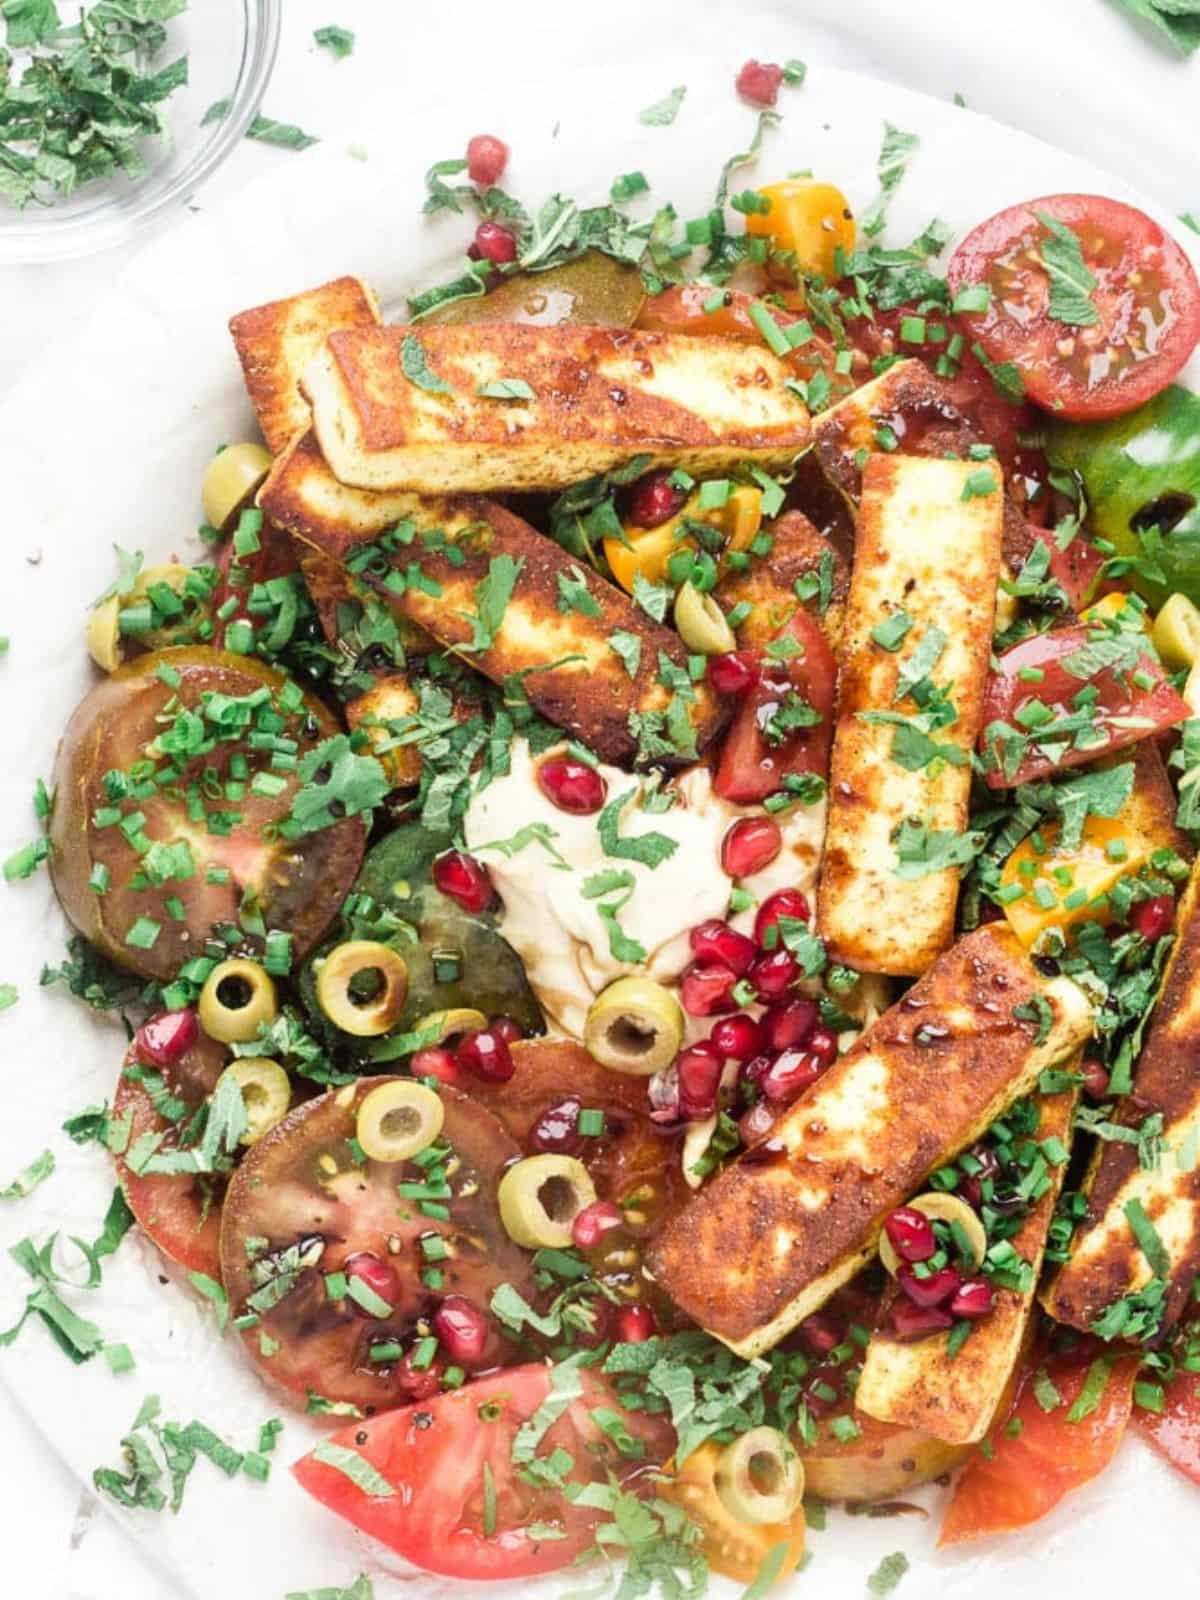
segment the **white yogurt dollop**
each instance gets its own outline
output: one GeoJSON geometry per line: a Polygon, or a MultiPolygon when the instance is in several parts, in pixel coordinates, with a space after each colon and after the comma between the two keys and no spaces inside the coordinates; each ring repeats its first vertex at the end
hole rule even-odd
{"type": "MultiPolygon", "coordinates": [[[[563,1032],[579,1040],[592,999],[618,977],[638,971],[667,986],[674,983],[690,960],[689,931],[701,921],[727,916],[731,882],[720,863],[720,844],[731,822],[751,809],[730,804],[714,794],[708,769],[694,766],[665,788],[676,800],[666,811],[646,811],[647,780],[601,764],[609,802],[629,793],[618,819],[621,837],[654,832],[675,841],[676,849],[655,868],[604,852],[595,815],[577,816],[561,811],[542,792],[536,781],[536,759],[523,739],[512,746],[510,773],[494,780],[472,800],[464,818],[465,847],[486,863],[504,908],[499,930],[523,961],[531,986],[548,1017],[563,1032]],[[645,963],[624,963],[612,955],[608,925],[599,908],[624,901],[616,915],[622,932],[646,950],[645,963]],[[589,879],[614,872],[627,873],[634,881],[591,898],[584,892],[589,879]],[[532,824],[544,825],[545,843],[531,836],[520,848],[499,849],[532,824]]],[[[782,850],[772,863],[740,884],[759,902],[782,887],[800,889],[813,902],[825,822],[825,802],[781,813],[782,850]]],[[[753,926],[753,910],[728,919],[744,931],[753,926]]]]}

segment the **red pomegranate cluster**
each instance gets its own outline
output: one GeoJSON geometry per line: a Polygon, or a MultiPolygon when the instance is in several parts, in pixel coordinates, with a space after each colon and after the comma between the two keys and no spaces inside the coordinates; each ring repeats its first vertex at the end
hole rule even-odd
{"type": "Polygon", "coordinates": [[[895,1278],[900,1291],[891,1306],[889,1331],[906,1342],[951,1329],[959,1319],[976,1320],[987,1316],[995,1306],[992,1285],[983,1277],[966,1277],[958,1267],[949,1264],[919,1273],[916,1269],[932,1260],[940,1248],[933,1224],[920,1210],[906,1206],[893,1211],[884,1222],[884,1231],[901,1264],[895,1278]]]}

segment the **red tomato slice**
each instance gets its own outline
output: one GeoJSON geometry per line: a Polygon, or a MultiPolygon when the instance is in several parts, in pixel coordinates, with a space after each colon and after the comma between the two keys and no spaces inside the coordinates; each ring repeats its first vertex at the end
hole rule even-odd
{"type": "MultiPolygon", "coordinates": [[[[391,1495],[370,1495],[340,1469],[318,1459],[322,1446],[293,1465],[294,1476],[317,1500],[422,1569],[461,1579],[511,1579],[552,1571],[571,1564],[592,1545],[593,1531],[603,1516],[571,1505],[558,1488],[535,1487],[518,1476],[512,1458],[514,1436],[551,1392],[549,1367],[528,1365],[495,1374],[465,1387],[339,1430],[328,1442],[366,1461],[392,1488],[391,1495]],[[538,1537],[538,1523],[562,1536],[538,1537]]],[[[579,1371],[582,1393],[544,1433],[535,1451],[542,1460],[561,1447],[573,1458],[569,1477],[575,1482],[606,1481],[610,1472],[621,1481],[667,1459],[674,1445],[674,1431],[660,1417],[624,1411],[611,1388],[591,1371],[579,1371]],[[612,1409],[638,1444],[639,1455],[622,1455],[591,1415],[597,1407],[612,1409]]]]}
{"type": "Polygon", "coordinates": [[[1182,1474],[1200,1486],[1200,1374],[1180,1370],[1165,1388],[1163,1410],[1159,1413],[1140,1409],[1135,1412],[1134,1421],[1138,1430],[1151,1446],[1182,1474]]]}
{"type": "Polygon", "coordinates": [[[1109,417],[1132,410],[1167,386],[1187,361],[1200,336],[1200,287],[1189,259],[1175,240],[1145,213],[1116,201],[1093,195],[1067,194],[1046,197],[1004,210],[976,227],[958,246],[946,273],[953,289],[982,284],[991,292],[987,310],[962,314],[965,325],[994,363],[1016,363],[1031,399],[1060,416],[1078,421],[1109,417]],[[1063,270],[1048,271],[1045,244],[1053,235],[1039,215],[1063,223],[1077,238],[1084,266],[1096,281],[1088,296],[1097,316],[1091,326],[1080,326],[1050,314],[1053,289],[1063,283],[1063,270]]]}
{"type": "Polygon", "coordinates": [[[722,746],[713,785],[716,794],[735,803],[757,803],[783,788],[784,777],[808,774],[828,776],[836,671],[833,653],[820,625],[807,611],[798,609],[776,638],[793,640],[801,647],[795,655],[763,659],[763,678],[742,700],[722,746]],[[779,735],[775,719],[786,719],[789,710],[797,707],[801,700],[818,715],[816,723],[779,735]]]}
{"type": "Polygon", "coordinates": [[[1131,1413],[1133,1386],[1141,1360],[1137,1354],[1117,1357],[1095,1409],[1075,1423],[1068,1420],[1070,1411],[1082,1391],[1097,1348],[1094,1344],[1067,1354],[1050,1355],[1045,1362],[1047,1372],[1063,1403],[1047,1413],[1039,1404],[1032,1380],[1038,1362],[1031,1361],[1005,1426],[997,1425],[990,1434],[992,1457],[974,1453],[958,1480],[939,1535],[939,1545],[948,1545],[1021,1528],[1048,1514],[1068,1493],[1093,1479],[1110,1463],[1120,1443],[1131,1413]],[[1006,1429],[1014,1420],[1022,1425],[1014,1438],[1006,1429]]]}
{"type": "Polygon", "coordinates": [[[1122,635],[1083,623],[1030,637],[1004,651],[987,683],[979,748],[993,764],[985,779],[993,789],[1014,786],[1065,768],[1087,763],[1169,728],[1191,715],[1187,704],[1166,679],[1160,665],[1145,651],[1127,668],[1113,667],[1089,674],[1081,651],[1122,635]],[[1005,737],[1013,729],[1030,740],[1018,758],[1006,756],[1005,737]],[[1075,727],[1105,734],[1105,741],[1074,748],[1075,727]],[[1098,693],[1094,703],[1079,700],[1080,692],[1093,687],[1098,693]],[[1047,707],[1053,716],[1045,718],[1039,707],[1047,707]],[[1137,675],[1147,687],[1134,683],[1137,675]]]}
{"type": "MultiPolygon", "coordinates": [[[[125,1077],[124,1067],[133,1061],[128,1057],[118,1080],[111,1115],[116,1124],[129,1117],[129,1134],[122,1153],[114,1157],[119,1182],[138,1224],[162,1253],[185,1268],[221,1281],[219,1245],[224,1182],[197,1176],[134,1173],[125,1158],[144,1134],[164,1134],[163,1151],[172,1149],[179,1126],[158,1113],[144,1084],[125,1077]]],[[[160,1072],[167,1090],[195,1109],[212,1091],[226,1059],[227,1049],[202,1033],[177,1064],[160,1072]]]]}

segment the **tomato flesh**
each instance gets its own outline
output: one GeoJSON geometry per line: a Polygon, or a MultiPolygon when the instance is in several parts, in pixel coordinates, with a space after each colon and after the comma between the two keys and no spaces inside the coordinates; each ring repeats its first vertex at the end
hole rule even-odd
{"type": "Polygon", "coordinates": [[[1180,1369],[1165,1387],[1163,1409],[1159,1412],[1137,1409],[1134,1414],[1135,1426],[1148,1443],[1177,1470],[1196,1484],[1200,1485],[1200,1374],[1180,1369]]]}
{"type": "MultiPolygon", "coordinates": [[[[361,1457],[392,1487],[391,1495],[369,1495],[338,1469],[319,1460],[320,1446],[291,1469],[301,1486],[327,1507],[421,1568],[460,1579],[509,1579],[549,1572],[569,1565],[590,1548],[601,1513],[571,1505],[559,1488],[531,1486],[518,1476],[512,1460],[513,1438],[551,1392],[550,1368],[527,1364],[474,1382],[463,1388],[333,1433],[330,1442],[361,1457]],[[537,1537],[539,1523],[562,1537],[537,1537]]],[[[671,1427],[658,1416],[625,1412],[607,1382],[585,1369],[578,1374],[582,1392],[552,1424],[536,1448],[541,1460],[561,1448],[572,1457],[570,1480],[605,1482],[610,1471],[620,1481],[666,1459],[675,1442],[671,1427]],[[639,1446],[637,1455],[621,1455],[590,1415],[598,1406],[615,1410],[639,1446]]]]}
{"type": "Polygon", "coordinates": [[[1143,651],[1131,666],[1108,668],[1086,676],[1083,651],[1115,637],[1110,630],[1080,624],[1029,637],[1002,653],[987,685],[979,747],[993,765],[985,777],[991,788],[1011,787],[1062,769],[1087,763],[1175,725],[1190,715],[1188,705],[1171,685],[1152,656],[1143,651]],[[1027,736],[1023,751],[1005,752],[1006,729],[1027,736]],[[1076,732],[1084,732],[1092,740],[1080,748],[1075,746],[1076,732]],[[1090,694],[1078,699],[1082,691],[1095,690],[1094,703],[1090,694]],[[1148,688],[1133,682],[1137,675],[1148,688]]]}
{"type": "Polygon", "coordinates": [[[832,650],[819,624],[804,609],[798,609],[777,637],[800,646],[796,653],[775,659],[763,656],[761,680],[741,701],[722,748],[712,787],[723,798],[736,803],[757,803],[785,787],[784,778],[814,774],[824,778],[828,775],[836,669],[832,650]],[[802,700],[818,716],[815,722],[780,735],[778,721],[802,700]]]}
{"type": "Polygon", "coordinates": [[[1114,200],[1086,194],[1065,194],[1046,197],[1004,210],[976,227],[958,246],[947,271],[954,290],[985,284],[990,296],[987,309],[961,313],[966,326],[994,363],[1016,363],[1030,398],[1061,417],[1079,421],[1110,417],[1131,410],[1164,388],[1187,362],[1200,335],[1200,290],[1193,267],[1179,244],[1143,212],[1114,200]],[[1038,216],[1054,218],[1076,235],[1085,268],[1096,281],[1088,295],[1096,318],[1089,327],[1051,315],[1053,285],[1062,273],[1048,271],[1045,249],[1052,232],[1038,216]]]}
{"type": "Polygon", "coordinates": [[[163,1254],[187,1269],[220,1281],[219,1241],[224,1180],[209,1177],[134,1171],[127,1158],[145,1136],[163,1136],[157,1149],[166,1152],[174,1147],[178,1132],[189,1120],[186,1115],[176,1124],[157,1111],[145,1079],[157,1088],[159,1081],[167,1093],[195,1110],[210,1094],[224,1065],[227,1049],[202,1033],[179,1060],[161,1069],[141,1068],[131,1055],[126,1060],[114,1094],[111,1122],[123,1127],[128,1118],[128,1131],[121,1136],[121,1150],[113,1155],[119,1181],[127,1201],[141,1228],[163,1254]],[[147,1074],[141,1082],[125,1075],[128,1068],[147,1074]]]}
{"type": "Polygon", "coordinates": [[[939,1545],[953,1544],[1024,1527],[1049,1513],[1068,1493],[1093,1479],[1109,1464],[1118,1449],[1131,1414],[1133,1389],[1141,1358],[1137,1354],[1116,1357],[1095,1408],[1075,1422],[1067,1419],[1080,1396],[1099,1346],[1089,1345],[1069,1352],[1046,1357],[1045,1369],[1062,1402],[1047,1412],[1039,1404],[1033,1379],[1039,1363],[1036,1358],[1027,1366],[1015,1404],[1004,1426],[995,1426],[990,1435],[991,1455],[973,1454],[958,1480],[939,1535],[939,1545]]]}

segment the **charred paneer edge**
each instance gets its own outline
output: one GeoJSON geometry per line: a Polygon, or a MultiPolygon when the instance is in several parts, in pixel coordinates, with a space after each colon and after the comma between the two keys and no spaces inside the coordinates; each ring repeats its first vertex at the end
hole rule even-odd
{"type": "Polygon", "coordinates": [[[359,279],[348,275],[297,295],[258,306],[234,316],[229,324],[249,396],[267,447],[276,456],[310,423],[309,409],[299,389],[304,372],[321,350],[329,334],[339,329],[376,326],[380,321],[377,302],[371,290],[359,279]]]}
{"type": "Polygon", "coordinates": [[[687,651],[673,630],[657,623],[612,585],[505,508],[479,497],[431,499],[400,492],[384,494],[346,488],[333,478],[311,436],[305,436],[280,459],[259,496],[264,512],[293,534],[353,571],[355,578],[383,596],[396,614],[414,623],[501,686],[516,675],[533,709],[580,740],[602,759],[627,764],[643,753],[637,718],[661,717],[681,760],[699,753],[719,730],[725,710],[704,681],[690,682],[687,651]],[[642,645],[633,676],[612,643],[617,634],[634,635],[642,645]]]}
{"type": "Polygon", "coordinates": [[[1154,1280],[1165,1286],[1159,1327],[1169,1329],[1186,1309],[1200,1266],[1200,914],[1200,868],[1196,865],[1179,904],[1176,936],[1146,1039],[1134,1073],[1133,1090],[1114,1116],[1116,1124],[1144,1135],[1133,1143],[1099,1140],[1082,1187],[1088,1210],[1074,1237],[1068,1259],[1042,1291],[1043,1305],[1056,1320],[1087,1331],[1120,1300],[1139,1294],[1154,1280]]]}
{"type": "MultiPolygon", "coordinates": [[[[1029,1289],[1023,1293],[1012,1287],[995,1285],[993,1311],[973,1326],[967,1339],[953,1355],[948,1352],[949,1333],[939,1333],[911,1342],[901,1342],[879,1327],[870,1338],[856,1395],[856,1407],[877,1420],[919,1429],[952,1444],[972,1444],[983,1438],[995,1418],[1023,1346],[1034,1308],[1035,1289],[1044,1258],[1048,1232],[1066,1171],[1066,1161],[1045,1166],[1047,1186],[1008,1243],[1030,1267],[1029,1289]]],[[[1077,1090],[1035,1097],[1040,1112],[1037,1132],[1029,1136],[1040,1143],[1054,1139],[1069,1147],[1077,1090]]]]}
{"type": "Polygon", "coordinates": [[[847,563],[823,534],[798,510],[787,510],[768,525],[771,548],[767,558],[755,561],[742,571],[729,571],[717,584],[713,595],[727,613],[741,604],[750,608],[737,628],[739,648],[761,650],[778,635],[791,616],[803,603],[815,613],[832,645],[836,647],[842,627],[849,576],[847,563]],[[802,603],[795,588],[798,582],[816,588],[812,598],[802,603]]]}
{"type": "Polygon", "coordinates": [[[920,1190],[932,1171],[979,1137],[1016,1099],[1035,1090],[1040,1072],[1071,1057],[1092,1032],[1092,1010],[1085,996],[1069,979],[1042,977],[1009,930],[995,923],[961,939],[778,1120],[768,1137],[727,1168],[669,1222],[648,1254],[648,1270],[686,1314],[747,1359],[771,1348],[873,1257],[884,1217],[920,1190]]]}
{"type": "Polygon", "coordinates": [[[333,333],[306,371],[304,385],[322,450],[337,478],[352,486],[443,494],[558,490],[645,456],[647,466],[668,465],[700,474],[720,473],[750,461],[765,467],[786,467],[810,442],[809,412],[787,385],[790,370],[766,349],[736,342],[592,327],[495,325],[364,328],[333,333]]]}
{"type": "Polygon", "coordinates": [[[960,869],[953,865],[912,880],[898,876],[896,833],[907,818],[957,834],[967,826],[972,752],[981,723],[1000,563],[1002,493],[997,465],[873,454],[864,466],[853,566],[838,658],[839,687],[829,786],[829,808],[819,885],[818,924],[832,957],[858,970],[901,976],[919,976],[953,940],[960,869]]]}
{"type": "MultiPolygon", "coordinates": [[[[917,358],[901,361],[824,412],[813,422],[814,453],[826,478],[853,510],[860,496],[863,467],[868,455],[879,450],[881,434],[893,436],[905,454],[944,459],[953,456],[969,459],[972,450],[987,446],[986,437],[958,406],[946,385],[917,358]]],[[[1019,572],[1033,548],[1041,531],[1029,525],[1010,495],[1004,495],[1003,559],[1012,574],[1019,572]]]]}

